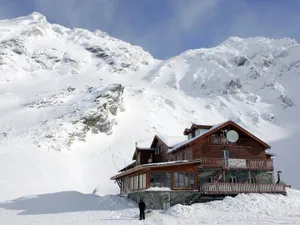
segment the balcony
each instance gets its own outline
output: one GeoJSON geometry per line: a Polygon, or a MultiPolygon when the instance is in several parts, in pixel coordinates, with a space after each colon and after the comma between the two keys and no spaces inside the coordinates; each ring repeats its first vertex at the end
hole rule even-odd
{"type": "Polygon", "coordinates": [[[242,159],[236,159],[230,158],[226,160],[219,158],[201,158],[201,166],[205,168],[216,168],[235,169],[258,169],[273,170],[273,160],[262,160],[242,159]]]}
{"type": "Polygon", "coordinates": [[[214,135],[212,135],[209,140],[209,144],[212,145],[226,145],[237,146],[241,146],[246,147],[244,146],[249,146],[248,141],[248,139],[246,138],[239,138],[237,142],[233,143],[228,142],[227,138],[225,137],[221,137],[214,135]]]}
{"type": "Polygon", "coordinates": [[[201,194],[220,195],[233,195],[241,193],[273,193],[284,194],[286,193],[286,189],[285,185],[281,184],[259,184],[239,183],[203,183],[199,185],[199,190],[201,194]]]}

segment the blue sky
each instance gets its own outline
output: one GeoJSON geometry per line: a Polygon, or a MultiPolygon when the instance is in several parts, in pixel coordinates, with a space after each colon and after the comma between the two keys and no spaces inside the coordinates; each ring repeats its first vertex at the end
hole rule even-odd
{"type": "Polygon", "coordinates": [[[46,16],[48,21],[52,23],[57,23],[71,28],[75,27],[86,28],[93,31],[97,29],[106,32],[112,36],[142,47],[156,58],[163,59],[177,55],[188,49],[192,49],[204,47],[211,47],[219,44],[231,36],[247,37],[256,36],[264,36],[273,38],[290,37],[300,41],[300,0],[0,0],[0,18],[4,19],[27,15],[35,10],[46,16]]]}

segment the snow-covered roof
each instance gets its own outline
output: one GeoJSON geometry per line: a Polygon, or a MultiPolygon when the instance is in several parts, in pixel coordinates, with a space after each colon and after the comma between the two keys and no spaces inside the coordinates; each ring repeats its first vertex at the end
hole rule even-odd
{"type": "Polygon", "coordinates": [[[209,129],[205,131],[201,134],[193,138],[182,142],[174,146],[172,146],[174,147],[170,149],[169,148],[168,153],[170,153],[178,149],[187,144],[188,144],[198,138],[205,135],[207,133],[211,131],[212,130],[217,129],[217,128],[222,126],[224,124],[228,122],[224,122],[222,123],[216,124],[214,125],[209,129]]]}
{"type": "Polygon", "coordinates": [[[186,140],[187,140],[187,136],[169,136],[157,135],[158,138],[162,141],[169,147],[173,147],[181,143],[186,140]]]}
{"type": "Polygon", "coordinates": [[[199,163],[202,161],[198,159],[196,160],[186,160],[170,161],[166,162],[152,163],[139,165],[129,169],[114,176],[109,179],[113,180],[119,178],[125,175],[130,174],[134,172],[138,171],[142,169],[150,168],[155,167],[164,167],[176,165],[189,164],[199,163]]]}
{"type": "Polygon", "coordinates": [[[146,150],[150,151],[148,150],[153,151],[155,150],[152,148],[143,148],[137,147],[136,150],[143,150],[141,151],[146,150]]]}

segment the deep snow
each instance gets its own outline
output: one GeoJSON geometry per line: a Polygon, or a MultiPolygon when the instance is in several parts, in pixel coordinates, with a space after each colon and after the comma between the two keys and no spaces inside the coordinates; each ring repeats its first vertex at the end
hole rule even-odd
{"type": "Polygon", "coordinates": [[[89,194],[83,194],[78,192],[72,191],[53,193],[35,196],[30,196],[3,203],[0,203],[0,222],[7,225],[14,224],[24,225],[35,224],[62,224],[67,225],[72,224],[84,224],[88,225],[105,224],[172,224],[176,225],[187,224],[300,224],[300,192],[297,190],[292,190],[288,189],[288,196],[279,195],[257,194],[241,195],[234,198],[228,197],[221,201],[217,201],[206,203],[200,203],[189,206],[177,205],[165,211],[156,210],[146,214],[146,221],[138,221],[138,209],[136,203],[125,198],[113,195],[109,195],[97,197],[89,194]]]}

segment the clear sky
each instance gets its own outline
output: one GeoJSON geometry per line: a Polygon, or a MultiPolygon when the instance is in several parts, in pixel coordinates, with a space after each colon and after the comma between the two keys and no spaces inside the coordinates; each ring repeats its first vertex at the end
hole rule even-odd
{"type": "Polygon", "coordinates": [[[112,36],[142,47],[156,58],[165,59],[179,54],[188,49],[214,46],[222,42],[231,36],[247,37],[256,36],[263,36],[275,38],[290,37],[300,41],[300,0],[0,0],[0,18],[4,19],[27,15],[35,10],[46,16],[48,21],[52,23],[57,23],[71,28],[76,27],[85,28],[93,31],[97,29],[106,32],[112,36]]]}

